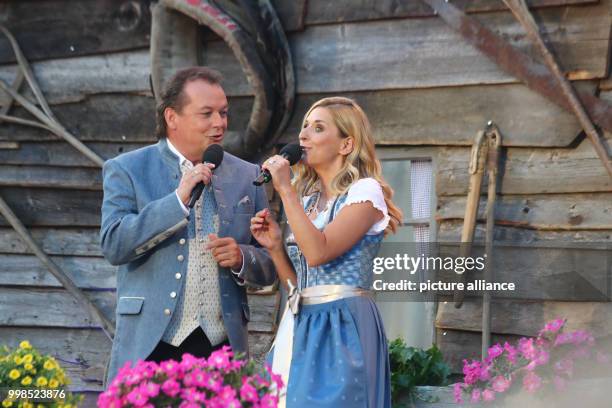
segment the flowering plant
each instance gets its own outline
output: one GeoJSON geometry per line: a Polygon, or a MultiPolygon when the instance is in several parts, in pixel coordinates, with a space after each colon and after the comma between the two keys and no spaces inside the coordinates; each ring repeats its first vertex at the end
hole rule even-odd
{"type": "Polygon", "coordinates": [[[278,393],[283,385],[281,377],[272,373],[270,367],[266,366],[265,372],[258,372],[255,361],[247,361],[238,356],[234,356],[229,346],[224,347],[212,353],[209,358],[197,358],[187,353],[183,355],[181,361],[168,360],[160,363],[139,360],[133,368],[127,362],[120,370],[105,392],[98,397],[98,407],[103,408],[136,407],[169,407],[192,408],[204,406],[212,408],[225,408],[246,407],[261,408],[276,407],[278,403],[278,393]]]}
{"type": "Polygon", "coordinates": [[[12,350],[6,346],[0,347],[0,382],[3,388],[1,407],[32,408],[50,407],[57,408],[74,408],[81,401],[82,397],[73,395],[64,389],[70,382],[56,360],[51,355],[43,355],[33,348],[28,341],[24,340],[20,343],[18,348],[12,350]],[[32,402],[35,398],[39,401],[44,398],[44,402],[32,402]]]}
{"type": "Polygon", "coordinates": [[[497,343],[488,349],[487,357],[483,361],[465,360],[463,368],[464,382],[454,384],[455,402],[462,403],[464,395],[472,403],[492,401],[501,396],[506,395],[509,390],[522,388],[530,394],[542,389],[552,387],[559,391],[565,389],[575,373],[579,363],[596,361],[605,364],[611,363],[610,356],[600,351],[595,351],[595,339],[588,331],[578,330],[568,333],[563,333],[566,319],[557,319],[547,323],[536,338],[521,338],[514,346],[506,342],[503,346],[497,343]]]}

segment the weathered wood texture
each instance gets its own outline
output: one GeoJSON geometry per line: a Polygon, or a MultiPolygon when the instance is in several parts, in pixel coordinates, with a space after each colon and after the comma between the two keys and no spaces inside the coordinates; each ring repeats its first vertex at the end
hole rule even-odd
{"type": "MultiPolygon", "coordinates": [[[[424,89],[386,90],[382,91],[346,92],[342,94],[353,98],[363,107],[374,127],[377,144],[412,145],[428,144],[435,145],[470,145],[476,132],[482,129],[488,120],[494,120],[503,131],[505,146],[568,146],[580,132],[580,127],[573,116],[519,84],[506,84],[424,89]]],[[[56,105],[51,108],[64,125],[103,158],[114,157],[122,146],[125,151],[143,144],[155,142],[154,131],[154,103],[151,97],[121,94],[114,95],[92,95],[81,102],[56,105]],[[108,142],[125,143],[117,148],[108,142]],[[95,141],[107,143],[90,143],[95,141]]],[[[0,140],[24,142],[18,149],[0,150],[0,162],[8,164],[35,164],[36,159],[42,164],[91,166],[88,160],[78,158],[69,146],[59,150],[63,142],[54,145],[40,143],[59,139],[46,131],[23,126],[1,124],[0,129],[0,140]]],[[[280,141],[285,143],[297,140],[303,115],[314,102],[331,94],[297,95],[294,114],[280,141]]],[[[229,131],[239,131],[245,127],[253,102],[252,97],[230,97],[229,131]]],[[[584,92],[594,93],[596,84],[590,81],[574,82],[584,92]]],[[[29,117],[20,109],[13,109],[14,115],[21,117],[29,117]]]]}
{"type": "MultiPolygon", "coordinates": [[[[150,32],[150,0],[125,1],[121,0],[89,0],[81,1],[59,0],[27,0],[3,2],[0,8],[0,20],[14,35],[26,57],[31,61],[58,57],[75,56],[148,47],[150,32]]],[[[2,35],[0,39],[0,64],[15,62],[13,51],[7,39],[2,35]]]]}
{"type": "MultiPolygon", "coordinates": [[[[434,17],[435,15],[431,9],[423,3],[418,1],[370,0],[347,0],[332,2],[324,0],[309,0],[306,21],[307,25],[325,24],[337,22],[368,21],[382,19],[420,17],[434,17]]],[[[507,9],[502,0],[454,0],[453,5],[468,13],[502,11],[507,9]]],[[[533,0],[528,3],[531,8],[586,4],[596,2],[592,0],[533,0]]]]}
{"type": "MultiPolygon", "coordinates": [[[[345,92],[364,90],[414,88],[492,83],[513,83],[518,81],[501,71],[485,57],[465,42],[439,19],[408,19],[314,26],[289,36],[298,82],[298,93],[345,92]]],[[[87,94],[115,92],[149,93],[148,73],[150,64],[148,50],[124,52],[103,55],[42,61],[31,64],[44,93],[53,102],[81,100],[87,94]]],[[[607,12],[607,2],[595,6],[546,9],[540,15],[543,32],[548,36],[563,68],[580,79],[605,78],[609,43],[610,18],[607,12]]],[[[223,41],[211,41],[205,44],[203,63],[220,69],[226,78],[224,85],[229,95],[252,95],[252,90],[228,46],[223,41]]],[[[526,51],[529,43],[520,25],[509,12],[495,12],[476,15],[485,24],[508,38],[511,43],[526,51]]],[[[0,67],[0,79],[9,80],[14,76],[14,66],[0,67]]]]}
{"type": "MultiPolygon", "coordinates": [[[[34,239],[48,255],[80,256],[81,257],[99,257],[102,255],[99,241],[99,228],[83,228],[79,229],[75,228],[31,228],[30,233],[34,239]]],[[[0,228],[0,254],[17,254],[21,255],[32,254],[27,246],[13,229],[9,228],[0,228]]]]}
{"type": "MultiPolygon", "coordinates": [[[[56,288],[30,287],[0,287],[0,326],[30,326],[76,328],[98,328],[97,324],[65,290],[56,288]]],[[[251,310],[251,320],[249,324],[249,330],[260,332],[270,332],[274,330],[274,324],[276,316],[277,294],[270,295],[249,295],[249,303],[251,310]]],[[[110,320],[115,321],[115,314],[116,296],[114,291],[108,290],[92,291],[87,289],[86,293],[110,320]]]]}
{"type": "MultiPolygon", "coordinates": [[[[595,337],[606,337],[612,335],[612,326],[610,322],[612,318],[612,302],[559,302],[553,301],[539,302],[511,300],[493,300],[491,305],[492,321],[492,333],[530,336],[535,336],[545,323],[551,320],[562,317],[567,319],[566,330],[587,329],[591,331],[595,337]]],[[[482,317],[481,300],[467,300],[459,310],[455,308],[453,302],[440,303],[435,324],[437,328],[481,332],[482,317]]]]}
{"type": "MultiPolygon", "coordinates": [[[[596,192],[612,192],[612,181],[596,154],[589,140],[584,139],[578,147],[548,149],[544,148],[510,148],[502,155],[501,166],[503,171],[498,190],[501,194],[528,194],[551,193],[596,192]]],[[[461,195],[466,195],[469,183],[469,169],[470,148],[450,147],[444,147],[437,152],[436,159],[437,166],[436,181],[436,196],[461,195]]],[[[486,175],[482,185],[487,183],[486,175]]],[[[608,143],[612,142],[612,138],[605,141],[608,143]]],[[[486,189],[481,192],[486,195],[486,189]]]]}
{"type": "MultiPolygon", "coordinates": [[[[31,189],[11,187],[0,189],[0,194],[12,209],[25,226],[47,226],[94,227],[100,225],[100,211],[102,199],[102,193],[97,191],[64,190],[44,189],[31,189]]],[[[0,216],[0,227],[9,225],[4,218],[0,216]]]]}
{"type": "MultiPolygon", "coordinates": [[[[51,258],[75,283],[79,287],[85,289],[99,289],[114,290],[116,286],[116,268],[102,258],[96,257],[52,256],[51,258]]],[[[30,255],[18,255],[0,254],[0,285],[20,285],[50,287],[61,287],[61,285],[36,256],[30,255]]]]}
{"type": "MultiPolygon", "coordinates": [[[[593,193],[591,194],[557,194],[522,196],[518,195],[505,195],[499,196],[496,204],[495,215],[496,225],[519,226],[524,228],[562,230],[612,230],[612,193],[593,193]]],[[[437,220],[458,219],[463,219],[464,215],[466,198],[462,197],[440,197],[438,201],[438,210],[436,216],[437,220]]],[[[484,215],[486,199],[482,198],[480,203],[478,216],[478,220],[484,220],[484,215]]]]}
{"type": "MultiPolygon", "coordinates": [[[[339,24],[308,27],[304,32],[289,36],[298,80],[297,89],[299,93],[341,92],[378,89],[421,88],[475,84],[514,83],[516,79],[504,73],[494,64],[438,19],[410,19],[373,21],[356,24],[339,24]]],[[[602,3],[592,7],[575,7],[567,9],[545,9],[540,14],[541,26],[562,66],[573,77],[584,79],[606,77],[607,72],[610,20],[606,4],[602,3]]],[[[250,93],[250,89],[237,64],[232,64],[232,55],[221,41],[207,43],[204,63],[223,69],[227,79],[226,87],[232,95],[250,93]]],[[[507,38],[510,43],[525,51],[530,49],[524,30],[509,12],[484,13],[476,16],[483,24],[507,38]]]]}

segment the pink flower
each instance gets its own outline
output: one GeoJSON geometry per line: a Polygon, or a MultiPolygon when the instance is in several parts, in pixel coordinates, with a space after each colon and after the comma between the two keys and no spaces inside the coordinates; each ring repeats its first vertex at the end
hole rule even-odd
{"type": "Polygon", "coordinates": [[[227,370],[230,366],[230,359],[232,355],[228,346],[223,346],[222,350],[217,350],[212,353],[208,359],[208,364],[213,367],[223,370],[227,370]]]}
{"type": "Polygon", "coordinates": [[[489,389],[485,389],[482,393],[483,402],[484,401],[489,402],[495,400],[495,393],[493,390],[489,389]]]}
{"type": "Polygon", "coordinates": [[[267,395],[264,395],[260,402],[260,407],[263,408],[276,408],[279,402],[277,397],[273,395],[269,394],[265,394],[267,395]]]}
{"type": "Polygon", "coordinates": [[[544,350],[540,350],[538,354],[536,356],[534,360],[535,361],[537,365],[543,365],[548,363],[550,356],[548,352],[544,350]]]}
{"type": "Polygon", "coordinates": [[[554,345],[555,347],[561,345],[572,343],[574,339],[572,334],[565,333],[561,333],[555,338],[554,345]]]}
{"type": "Polygon", "coordinates": [[[220,398],[228,400],[232,399],[236,397],[236,390],[234,390],[231,386],[227,385],[225,385],[218,394],[220,398]]]}
{"type": "Polygon", "coordinates": [[[588,332],[584,330],[577,330],[570,334],[571,336],[571,342],[576,345],[579,345],[583,343],[587,343],[590,347],[594,345],[594,337],[588,332]]]}
{"type": "Polygon", "coordinates": [[[455,402],[460,404],[463,403],[462,396],[462,392],[463,384],[461,383],[455,383],[453,386],[453,390],[455,402]]]}
{"type": "Polygon", "coordinates": [[[464,360],[463,372],[465,377],[464,378],[464,382],[468,385],[474,384],[480,378],[481,372],[481,362],[474,360],[470,363],[466,360],[464,360]]]}
{"type": "Polygon", "coordinates": [[[510,386],[512,381],[506,378],[502,375],[499,375],[494,378],[493,379],[491,383],[491,388],[495,391],[499,393],[505,392],[510,386]]]}
{"type": "Polygon", "coordinates": [[[488,381],[491,377],[490,371],[491,367],[490,365],[482,365],[481,368],[479,378],[480,381],[488,381]]]}
{"type": "Polygon", "coordinates": [[[243,380],[243,382],[242,386],[240,390],[240,396],[243,401],[250,402],[256,402],[259,398],[256,388],[252,385],[246,380],[243,380]]]}
{"type": "Polygon", "coordinates": [[[213,375],[208,376],[205,381],[204,387],[216,393],[217,393],[221,390],[223,381],[218,379],[216,375],[212,374],[213,375]]]}
{"type": "Polygon", "coordinates": [[[486,362],[490,362],[502,354],[503,354],[504,350],[500,344],[495,344],[495,345],[489,348],[487,353],[487,357],[486,362]]]}
{"type": "Polygon", "coordinates": [[[516,364],[517,362],[517,358],[518,352],[516,348],[508,343],[509,342],[505,342],[504,347],[505,352],[506,350],[506,357],[511,364],[516,364]]]}
{"type": "Polygon", "coordinates": [[[160,389],[160,385],[156,383],[150,382],[146,382],[142,384],[141,383],[142,392],[148,397],[156,397],[159,393],[160,389]]]}
{"type": "Polygon", "coordinates": [[[481,396],[481,390],[478,388],[476,388],[472,390],[471,397],[471,401],[472,403],[476,403],[480,402],[481,396]]]}
{"type": "Polygon", "coordinates": [[[521,338],[519,341],[519,350],[526,359],[531,360],[536,356],[537,350],[534,344],[534,342],[533,338],[521,338]]]}
{"type": "Polygon", "coordinates": [[[169,360],[161,362],[160,366],[165,373],[170,377],[172,377],[178,375],[179,371],[179,365],[176,361],[172,360],[169,360]]]}
{"type": "Polygon", "coordinates": [[[167,395],[171,397],[175,397],[180,391],[180,386],[178,382],[176,380],[172,379],[168,379],[162,384],[161,388],[163,392],[167,395]]]}
{"type": "Polygon", "coordinates": [[[524,376],[523,380],[523,384],[524,388],[527,392],[532,393],[534,392],[541,387],[542,383],[541,379],[538,375],[533,372],[529,372],[524,376]]]}
{"type": "Polygon", "coordinates": [[[540,334],[543,334],[544,332],[553,333],[553,334],[558,332],[562,329],[565,324],[565,319],[563,319],[559,318],[551,321],[545,324],[544,328],[540,331],[540,334]]]}
{"type": "Polygon", "coordinates": [[[135,406],[137,407],[141,407],[145,405],[148,401],[148,397],[147,396],[140,387],[135,387],[127,396],[127,400],[135,406]]]}

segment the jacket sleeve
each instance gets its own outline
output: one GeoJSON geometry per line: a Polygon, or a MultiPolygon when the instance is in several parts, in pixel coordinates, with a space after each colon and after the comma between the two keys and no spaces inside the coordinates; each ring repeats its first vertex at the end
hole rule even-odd
{"type": "Polygon", "coordinates": [[[148,203],[141,209],[137,208],[135,182],[116,160],[112,159],[105,163],[103,169],[103,184],[104,194],[102,208],[100,239],[102,251],[106,259],[113,265],[125,264],[143,255],[171,236],[189,223],[180,205],[174,191],[164,197],[148,203]]]}
{"type": "MultiPolygon", "coordinates": [[[[239,246],[243,254],[243,267],[241,271],[236,277],[243,280],[248,285],[254,287],[261,287],[271,285],[276,281],[277,275],[272,261],[267,250],[261,247],[253,237],[249,245],[241,244],[239,246]]],[[[258,186],[256,189],[255,206],[255,213],[269,206],[264,186],[258,186]]],[[[255,167],[255,174],[253,178],[257,176],[258,167],[255,167]]]]}

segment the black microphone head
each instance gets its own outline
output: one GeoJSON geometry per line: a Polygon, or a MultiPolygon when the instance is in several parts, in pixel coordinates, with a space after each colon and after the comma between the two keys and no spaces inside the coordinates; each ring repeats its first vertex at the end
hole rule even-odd
{"type": "Polygon", "coordinates": [[[215,165],[215,169],[219,167],[223,159],[224,151],[221,145],[217,144],[211,144],[204,152],[202,158],[202,163],[210,163],[215,165]]]}
{"type": "Polygon", "coordinates": [[[291,143],[284,146],[281,150],[279,154],[284,157],[289,161],[290,165],[296,164],[302,157],[302,152],[303,154],[302,147],[297,143],[291,143]]]}

